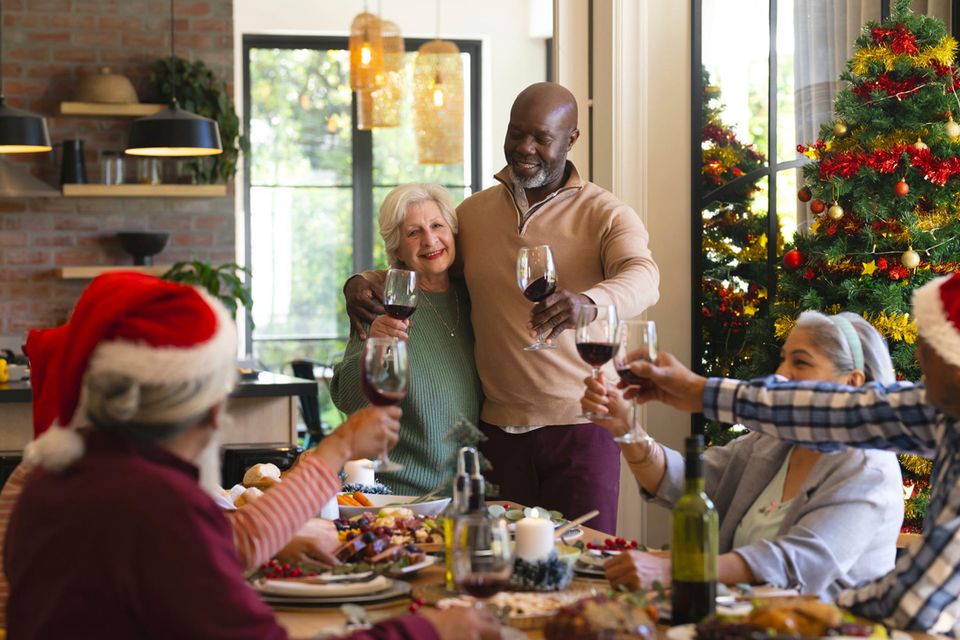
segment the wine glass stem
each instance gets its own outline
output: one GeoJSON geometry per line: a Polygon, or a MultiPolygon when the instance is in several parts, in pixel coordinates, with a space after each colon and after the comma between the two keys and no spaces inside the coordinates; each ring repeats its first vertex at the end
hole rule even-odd
{"type": "Polygon", "coordinates": [[[639,412],[638,405],[635,401],[631,401],[631,431],[634,437],[639,439],[640,435],[639,412]]]}

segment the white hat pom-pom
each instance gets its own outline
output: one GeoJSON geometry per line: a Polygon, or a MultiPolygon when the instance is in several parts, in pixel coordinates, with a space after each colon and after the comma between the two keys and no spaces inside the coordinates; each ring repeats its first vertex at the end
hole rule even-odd
{"type": "Polygon", "coordinates": [[[76,430],[57,426],[53,426],[35,440],[27,444],[24,450],[24,462],[31,467],[39,466],[51,472],[60,472],[82,457],[85,451],[84,440],[76,430]]]}

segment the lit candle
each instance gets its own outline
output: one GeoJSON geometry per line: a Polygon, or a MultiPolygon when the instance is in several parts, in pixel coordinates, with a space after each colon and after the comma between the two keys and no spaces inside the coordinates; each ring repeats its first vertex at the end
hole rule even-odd
{"type": "Polygon", "coordinates": [[[516,556],[528,562],[546,561],[554,547],[554,528],[550,519],[539,517],[538,511],[533,511],[530,517],[522,518],[516,525],[516,543],[515,550],[516,556]]]}
{"type": "Polygon", "coordinates": [[[367,459],[361,459],[357,460],[347,461],[344,465],[345,484],[350,484],[373,485],[375,481],[374,469],[371,461],[367,459]]]}

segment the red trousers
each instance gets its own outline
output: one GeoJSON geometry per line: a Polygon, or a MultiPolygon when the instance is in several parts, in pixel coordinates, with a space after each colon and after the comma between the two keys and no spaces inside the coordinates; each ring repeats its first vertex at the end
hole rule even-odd
{"type": "Polygon", "coordinates": [[[499,499],[559,511],[569,520],[594,509],[601,513],[584,525],[614,535],[616,528],[620,470],[620,451],[608,432],[595,424],[556,425],[548,426],[523,434],[511,434],[498,427],[481,422],[479,427],[488,439],[480,444],[480,449],[492,464],[493,469],[485,474],[488,480],[499,487],[499,499]]]}

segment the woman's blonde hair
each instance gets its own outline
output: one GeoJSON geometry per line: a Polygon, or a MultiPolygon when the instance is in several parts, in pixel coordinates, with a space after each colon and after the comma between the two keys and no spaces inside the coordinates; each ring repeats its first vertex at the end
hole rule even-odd
{"type": "Polygon", "coordinates": [[[398,255],[402,227],[405,214],[410,206],[427,201],[436,203],[444,219],[454,235],[458,233],[458,222],[451,195],[443,186],[430,183],[412,183],[396,187],[384,198],[379,211],[379,232],[384,242],[387,259],[391,267],[402,267],[403,264],[398,255]]]}

